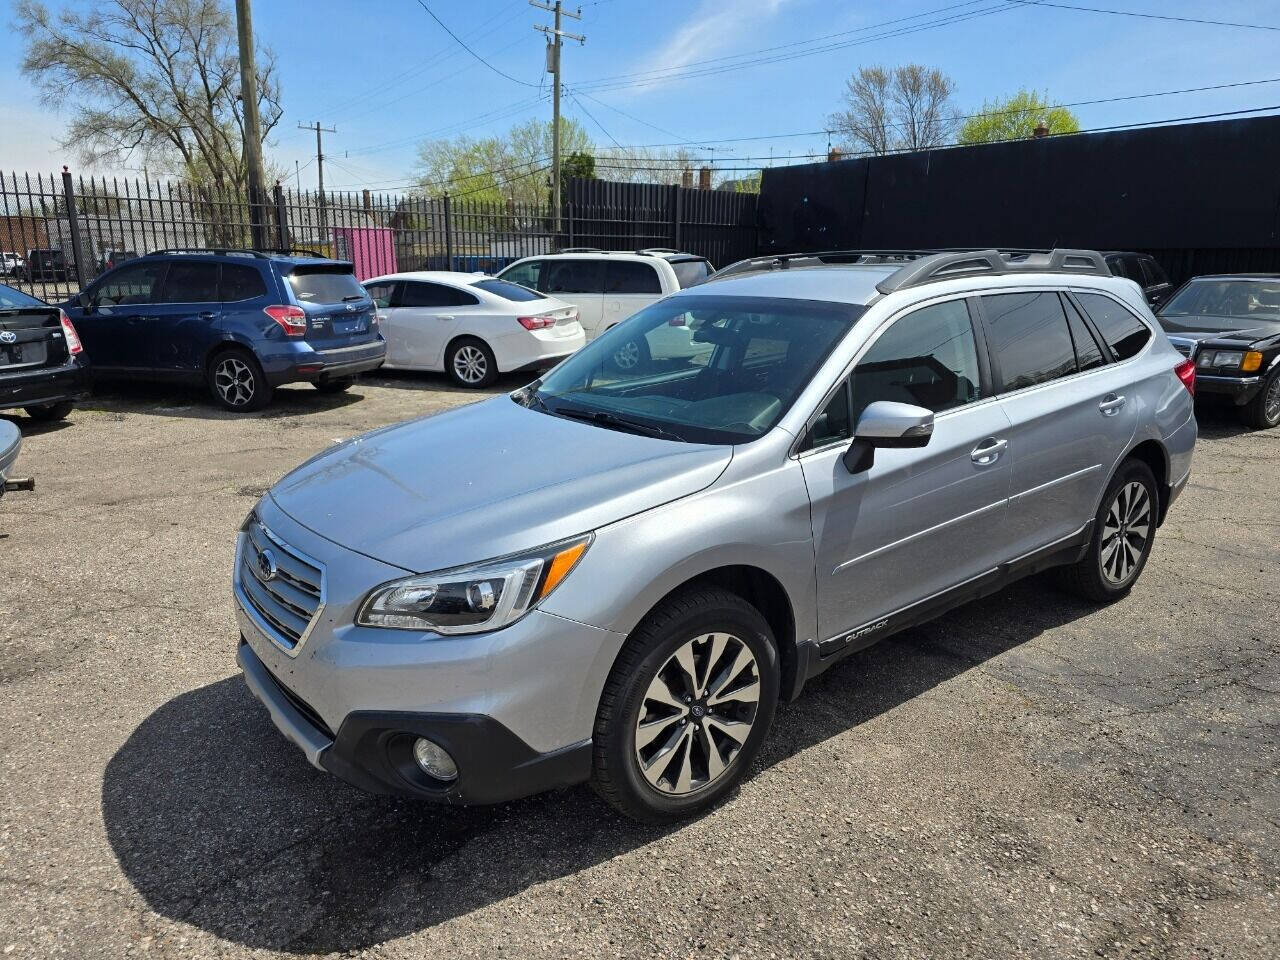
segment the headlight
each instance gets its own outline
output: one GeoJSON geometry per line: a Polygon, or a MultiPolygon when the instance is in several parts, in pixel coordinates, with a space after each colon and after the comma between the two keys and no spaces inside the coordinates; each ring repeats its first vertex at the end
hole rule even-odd
{"type": "Polygon", "coordinates": [[[1239,351],[1206,350],[1201,355],[1198,362],[1198,366],[1205,368],[1215,367],[1220,368],[1228,367],[1239,368],[1245,355],[1239,351]]]}
{"type": "Polygon", "coordinates": [[[463,634],[495,630],[514,622],[548,596],[574,567],[589,546],[593,536],[589,534],[524,553],[461,568],[414,576],[382,585],[371,592],[363,604],[357,618],[358,625],[434,632],[442,634],[463,634]]]}

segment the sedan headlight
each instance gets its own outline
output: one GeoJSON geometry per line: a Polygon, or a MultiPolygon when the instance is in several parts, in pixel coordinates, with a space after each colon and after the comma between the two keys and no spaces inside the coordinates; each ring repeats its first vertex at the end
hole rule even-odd
{"type": "Polygon", "coordinates": [[[1200,356],[1198,365],[1203,368],[1239,368],[1244,358],[1244,353],[1240,351],[1206,350],[1200,356]]]}
{"type": "Polygon", "coordinates": [[[363,604],[357,619],[358,625],[434,632],[442,634],[464,634],[495,630],[515,622],[549,595],[576,565],[592,541],[590,534],[523,553],[470,566],[415,576],[387,583],[373,590],[363,604]]]}

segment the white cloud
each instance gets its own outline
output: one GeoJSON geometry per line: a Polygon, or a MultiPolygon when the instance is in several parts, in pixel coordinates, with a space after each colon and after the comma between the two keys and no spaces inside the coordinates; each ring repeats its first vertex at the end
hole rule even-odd
{"type": "MultiPolygon", "coordinates": [[[[680,68],[696,61],[702,61],[741,47],[741,42],[749,37],[760,37],[759,29],[761,22],[772,18],[780,8],[793,0],[703,0],[664,46],[654,54],[645,58],[645,71],[660,71],[680,68]]],[[[759,42],[750,47],[760,47],[759,42]]]]}

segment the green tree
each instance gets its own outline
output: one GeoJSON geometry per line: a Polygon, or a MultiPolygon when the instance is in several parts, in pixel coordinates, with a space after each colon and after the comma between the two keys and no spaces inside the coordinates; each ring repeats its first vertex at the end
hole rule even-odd
{"type": "MultiPolygon", "coordinates": [[[[429,196],[448,194],[473,201],[502,202],[510,198],[519,203],[546,204],[550,175],[549,170],[552,151],[552,126],[550,122],[532,120],[515,126],[505,135],[476,139],[464,136],[449,140],[428,141],[419,146],[417,190],[429,196]]],[[[580,153],[594,162],[592,145],[584,127],[574,119],[561,117],[562,176],[571,157],[580,153]]]]}
{"type": "Polygon", "coordinates": [[[962,144],[976,144],[1033,137],[1037,127],[1043,123],[1051,134],[1072,133],[1080,130],[1078,118],[1066,107],[1052,106],[1047,96],[1023,89],[1009,98],[985,103],[979,113],[965,121],[958,132],[957,141],[962,144]]]}
{"type": "Polygon", "coordinates": [[[572,179],[596,179],[594,154],[584,151],[575,151],[564,158],[561,165],[562,183],[562,190],[567,186],[567,182],[572,179]]]}
{"type": "MultiPolygon", "coordinates": [[[[243,119],[239,106],[239,64],[235,22],[224,0],[94,0],[83,9],[53,12],[38,0],[21,0],[16,6],[17,27],[27,41],[21,70],[34,81],[47,105],[68,111],[70,122],[64,146],[74,149],[87,167],[109,162],[121,165],[137,152],[155,169],[196,180],[203,189],[243,191],[248,179],[243,154],[243,119]]],[[[280,119],[279,87],[271,50],[258,50],[260,112],[264,137],[280,119]]]]}

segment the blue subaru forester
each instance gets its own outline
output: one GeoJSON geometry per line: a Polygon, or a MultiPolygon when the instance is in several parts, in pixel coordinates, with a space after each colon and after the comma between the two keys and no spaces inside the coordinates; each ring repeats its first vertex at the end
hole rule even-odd
{"type": "Polygon", "coordinates": [[[377,327],[375,305],[357,280],[352,263],[305,254],[203,249],[158,251],[127,262],[97,278],[74,299],[61,305],[71,318],[93,360],[95,376],[205,383],[221,406],[234,411],[254,411],[268,404],[276,385],[309,381],[324,393],[346,390],[360,373],[378,368],[385,356],[385,342],[377,327]]]}

